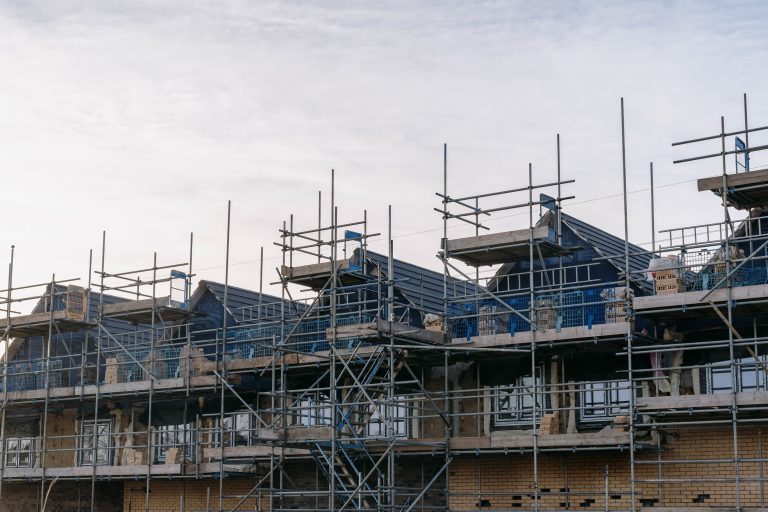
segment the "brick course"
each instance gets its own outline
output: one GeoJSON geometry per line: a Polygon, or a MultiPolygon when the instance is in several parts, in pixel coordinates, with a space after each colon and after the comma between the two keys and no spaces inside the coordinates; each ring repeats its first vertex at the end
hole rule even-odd
{"type": "MultiPolygon", "coordinates": [[[[652,482],[637,482],[637,505],[676,507],[734,507],[736,503],[736,483],[723,480],[734,479],[733,450],[731,428],[695,427],[671,430],[666,436],[661,458],[663,484],[652,482]],[[684,459],[702,462],[690,463],[668,463],[684,459]],[[681,479],[697,479],[693,482],[675,482],[681,479]]],[[[539,479],[539,505],[542,510],[591,509],[605,509],[605,474],[608,469],[608,510],[625,510],[631,507],[630,465],[628,453],[586,452],[542,453],[538,456],[539,479]]],[[[452,511],[475,510],[520,510],[533,509],[534,499],[532,455],[511,453],[507,455],[457,456],[449,470],[450,506],[452,511]]],[[[740,495],[742,507],[758,508],[768,499],[761,491],[760,482],[748,480],[760,478],[761,462],[743,460],[740,464],[740,495]]],[[[768,441],[767,433],[757,428],[739,428],[739,458],[761,458],[761,449],[768,441]]],[[[636,452],[636,480],[657,480],[659,476],[657,452],[636,452]]]]}

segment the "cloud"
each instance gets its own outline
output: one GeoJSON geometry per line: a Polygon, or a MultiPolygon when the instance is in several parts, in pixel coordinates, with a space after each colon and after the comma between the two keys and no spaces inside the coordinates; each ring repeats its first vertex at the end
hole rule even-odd
{"type": "MultiPolygon", "coordinates": [[[[386,205],[393,204],[394,234],[422,233],[397,239],[397,257],[434,267],[440,233],[434,192],[442,188],[442,142],[449,142],[449,189],[464,193],[515,187],[527,181],[527,162],[533,162],[535,179],[551,180],[555,173],[554,133],[561,133],[564,177],[578,180],[564,191],[581,201],[620,192],[619,96],[626,98],[630,190],[648,187],[648,161],[656,161],[656,184],[684,181],[718,172],[714,162],[685,166],[670,165],[682,152],[668,146],[672,140],[717,132],[721,113],[730,126],[741,126],[741,92],[750,92],[752,120],[768,118],[764,92],[768,46],[762,22],[768,10],[760,1],[726,6],[712,2],[385,2],[381,3],[204,1],[1,2],[0,7],[0,128],[7,220],[2,231],[5,244],[17,243],[24,258],[17,281],[37,281],[53,272],[83,276],[89,248],[99,248],[101,228],[109,232],[108,266],[120,270],[144,265],[158,249],[161,261],[185,259],[188,232],[196,231],[196,259],[201,267],[219,267],[223,261],[226,199],[234,200],[233,261],[255,261],[261,244],[275,258],[279,224],[293,212],[298,225],[315,225],[317,189],[328,192],[330,168],[337,168],[339,208],[344,218],[359,218],[367,208],[373,231],[386,232],[386,205]]],[[[719,219],[716,199],[696,193],[692,183],[658,190],[658,227],[719,219]]],[[[620,199],[575,204],[570,212],[620,235],[624,231],[620,199]]],[[[638,243],[651,239],[647,194],[632,195],[630,235],[638,243]]],[[[234,283],[255,286],[258,265],[243,265],[232,272],[234,283]]],[[[524,226],[526,215],[500,218],[494,225],[504,229],[524,226]]],[[[202,277],[220,279],[224,273],[215,268],[202,277]]]]}

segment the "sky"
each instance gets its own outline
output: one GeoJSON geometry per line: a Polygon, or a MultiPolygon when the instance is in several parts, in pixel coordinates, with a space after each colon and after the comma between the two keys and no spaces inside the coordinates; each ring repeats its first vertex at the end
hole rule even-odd
{"type": "MultiPolygon", "coordinates": [[[[15,245],[14,286],[73,278],[88,283],[89,251],[93,250],[93,268],[100,268],[102,233],[106,232],[105,270],[114,273],[151,267],[156,253],[159,265],[188,262],[190,232],[194,233],[193,268],[197,279],[225,279],[227,201],[231,201],[230,284],[258,288],[261,246],[264,250],[264,288],[273,292],[280,262],[279,227],[293,215],[296,230],[317,226],[317,193],[323,191],[323,220],[329,219],[331,168],[337,174],[335,195],[341,223],[367,219],[370,232],[384,235],[371,240],[370,250],[386,252],[388,205],[392,206],[392,231],[396,257],[437,270],[442,223],[436,192],[443,189],[443,144],[448,143],[448,191],[453,197],[527,186],[529,162],[535,183],[550,182],[556,177],[556,134],[560,133],[562,177],[576,182],[563,187],[565,212],[623,236],[620,98],[625,98],[625,113],[630,241],[641,244],[651,243],[649,162],[655,162],[656,229],[721,221],[723,211],[714,195],[696,192],[696,179],[721,173],[719,159],[673,166],[673,159],[719,151],[719,142],[672,148],[673,141],[719,133],[722,115],[728,130],[743,128],[743,93],[748,94],[750,127],[768,124],[768,30],[766,2],[587,2],[471,1],[376,2],[174,1],[0,1],[0,159],[4,213],[0,231],[0,264],[7,265],[15,245]]],[[[528,227],[527,208],[494,215],[487,225],[493,232],[528,227]]],[[[454,221],[449,236],[472,234],[454,221]]],[[[754,154],[752,166],[768,165],[768,158],[754,154]]],[[[505,203],[525,202],[526,196],[509,196],[505,203]]],[[[751,145],[768,142],[755,133],[751,145]]]]}

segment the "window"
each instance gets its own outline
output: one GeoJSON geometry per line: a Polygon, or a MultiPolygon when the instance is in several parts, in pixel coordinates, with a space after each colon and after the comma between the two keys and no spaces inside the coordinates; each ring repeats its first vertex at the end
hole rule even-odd
{"type": "Polygon", "coordinates": [[[219,416],[209,416],[213,423],[211,428],[205,430],[210,432],[212,446],[221,446],[222,433],[225,447],[238,446],[251,446],[253,443],[253,429],[255,428],[256,420],[250,411],[239,411],[232,413],[225,413],[223,420],[223,428],[222,422],[219,416]]]}
{"type": "Polygon", "coordinates": [[[21,437],[5,439],[5,467],[32,467],[34,462],[34,438],[26,438],[21,437]]]}
{"type": "Polygon", "coordinates": [[[766,389],[766,375],[762,365],[765,365],[765,358],[759,355],[757,361],[753,358],[745,358],[737,361],[739,372],[739,383],[740,391],[757,391],[766,389]]]}
{"type": "Polygon", "coordinates": [[[223,430],[225,441],[228,446],[251,446],[252,413],[246,411],[230,414],[224,417],[223,430]]]}
{"type": "Polygon", "coordinates": [[[331,402],[327,395],[318,393],[313,396],[305,396],[295,402],[295,407],[299,408],[295,416],[295,425],[311,427],[316,426],[327,426],[331,425],[332,411],[331,402]]]}
{"type": "Polygon", "coordinates": [[[372,437],[383,437],[387,436],[387,420],[391,421],[394,437],[408,437],[409,408],[404,397],[394,397],[394,403],[380,403],[377,408],[370,407],[371,414],[366,427],[367,436],[372,437]]]}
{"type": "Polygon", "coordinates": [[[537,419],[543,415],[545,404],[545,397],[541,389],[543,381],[541,368],[537,368],[535,383],[533,377],[529,375],[518,377],[512,385],[496,387],[494,391],[494,426],[519,426],[530,425],[533,418],[534,400],[534,386],[537,390],[535,405],[537,419]]]}
{"type": "Polygon", "coordinates": [[[80,459],[80,465],[109,465],[111,462],[111,420],[84,420],[81,425],[80,445],[79,449],[80,459]]]}
{"type": "MultiPolygon", "coordinates": [[[[751,357],[736,360],[737,376],[736,383],[737,387],[737,391],[759,391],[767,389],[766,376],[762,366],[766,360],[765,356],[759,356],[757,361],[751,357]]],[[[707,367],[707,393],[713,394],[726,393],[732,393],[732,375],[730,363],[713,363],[707,367]]]]}
{"type": "Polygon", "coordinates": [[[712,394],[723,393],[730,393],[732,390],[732,374],[730,366],[710,366],[708,369],[708,387],[708,393],[712,394]]]}
{"type": "Polygon", "coordinates": [[[181,448],[184,444],[184,451],[183,455],[185,460],[195,460],[195,430],[193,424],[183,425],[163,425],[155,428],[155,443],[154,450],[156,462],[165,462],[167,453],[170,448],[181,448]]]}
{"type": "Polygon", "coordinates": [[[629,406],[631,387],[628,381],[614,381],[585,382],[580,385],[580,393],[581,407],[579,412],[580,420],[586,422],[592,421],[597,422],[610,420],[615,416],[629,414],[629,406]]]}

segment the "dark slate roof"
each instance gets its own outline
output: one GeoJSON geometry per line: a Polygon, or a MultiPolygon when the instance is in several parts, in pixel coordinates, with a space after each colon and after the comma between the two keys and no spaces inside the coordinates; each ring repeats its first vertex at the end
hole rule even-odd
{"type": "MultiPolygon", "coordinates": [[[[620,272],[624,272],[624,258],[625,244],[622,238],[612,235],[572,216],[562,213],[561,217],[563,224],[593,248],[600,256],[620,256],[616,258],[606,260],[620,272]]],[[[629,243],[629,266],[633,278],[637,278],[639,273],[644,273],[649,267],[651,256],[647,251],[639,246],[629,243]]],[[[549,225],[554,227],[555,218],[552,212],[548,211],[539,221],[536,225],[549,225]]],[[[643,287],[650,286],[646,283],[635,283],[643,287]]]]}
{"type": "MultiPolygon", "coordinates": [[[[227,308],[232,319],[237,323],[243,316],[238,312],[245,308],[259,306],[259,302],[263,306],[270,304],[278,305],[283,299],[277,296],[258,292],[230,285],[229,284],[227,292],[227,308]]],[[[196,306],[206,292],[210,292],[223,307],[224,301],[225,284],[206,280],[201,280],[198,284],[197,288],[190,299],[190,310],[195,310],[196,306]]],[[[306,309],[306,305],[302,303],[292,302],[286,299],[286,303],[290,305],[291,309],[286,312],[290,314],[300,314],[306,309]]]]}
{"type": "MultiPolygon", "coordinates": [[[[32,345],[38,345],[27,357],[31,358],[42,357],[42,345],[38,342],[42,339],[39,335],[26,338],[15,338],[11,343],[14,348],[11,352],[15,354],[14,359],[18,357],[25,344],[31,341],[32,345]]],[[[135,327],[131,324],[122,320],[110,318],[102,319],[102,324],[110,334],[116,335],[135,331],[135,327]]],[[[94,321],[98,316],[99,302],[101,294],[92,290],[89,294],[89,318],[94,321]]],[[[59,343],[65,337],[68,343],[81,342],[84,338],[83,330],[54,335],[54,343],[59,343]]],[[[68,286],[57,284],[54,304],[54,311],[62,310],[65,306],[64,296],[68,286]]],[[[111,304],[128,301],[129,299],[113,295],[103,294],[103,304],[111,304]]],[[[46,299],[40,298],[33,308],[32,313],[38,313],[46,311],[46,299]]],[[[52,352],[57,353],[55,345],[52,352]]],[[[50,288],[46,287],[46,294],[50,288]]]]}
{"type": "MultiPolygon", "coordinates": [[[[393,262],[396,287],[418,308],[425,312],[430,312],[442,315],[443,309],[443,274],[395,258],[393,262]]],[[[448,298],[459,297],[476,294],[475,284],[448,277],[448,298]]],[[[366,251],[367,259],[382,270],[383,275],[387,275],[388,269],[388,256],[379,254],[371,251],[366,251]]],[[[356,249],[357,255],[361,249],[356,249]]]]}

